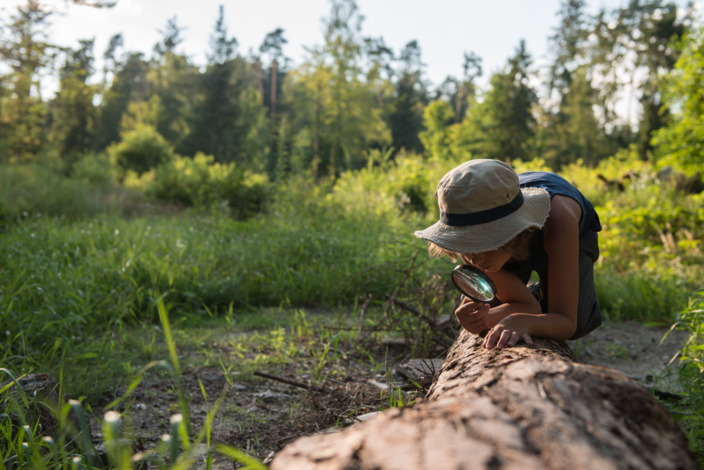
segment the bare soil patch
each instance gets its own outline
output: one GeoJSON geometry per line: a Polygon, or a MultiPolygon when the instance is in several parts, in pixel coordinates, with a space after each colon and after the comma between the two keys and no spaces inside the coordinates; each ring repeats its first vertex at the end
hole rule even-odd
{"type": "Polygon", "coordinates": [[[631,378],[650,388],[652,387],[659,391],[677,393],[677,387],[673,380],[678,359],[678,354],[688,337],[687,332],[679,330],[669,331],[669,327],[649,326],[631,322],[604,324],[584,338],[569,343],[580,362],[604,366],[622,371],[631,378]]]}

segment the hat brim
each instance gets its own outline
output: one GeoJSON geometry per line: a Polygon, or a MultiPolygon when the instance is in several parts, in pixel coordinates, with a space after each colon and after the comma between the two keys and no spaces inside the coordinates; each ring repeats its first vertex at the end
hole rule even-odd
{"type": "Polygon", "coordinates": [[[481,253],[494,250],[504,245],[526,229],[533,228],[541,229],[546,221],[550,207],[550,197],[547,191],[541,188],[522,188],[524,202],[520,208],[506,217],[487,223],[469,226],[450,226],[439,221],[426,229],[413,233],[416,237],[429,241],[446,250],[458,253],[481,253]]]}

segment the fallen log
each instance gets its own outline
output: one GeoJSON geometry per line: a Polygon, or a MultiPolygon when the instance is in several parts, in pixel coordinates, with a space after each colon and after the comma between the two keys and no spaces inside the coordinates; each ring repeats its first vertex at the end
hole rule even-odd
{"type": "Polygon", "coordinates": [[[409,407],[392,409],[338,432],[300,438],[282,449],[271,462],[270,470],[309,469],[322,470],[343,469],[374,470],[454,469],[698,469],[696,459],[688,447],[686,438],[666,409],[642,386],[622,373],[608,368],[576,363],[569,347],[563,342],[536,339],[535,344],[491,351],[481,348],[481,337],[463,331],[452,347],[436,381],[432,385],[425,400],[409,407]]]}

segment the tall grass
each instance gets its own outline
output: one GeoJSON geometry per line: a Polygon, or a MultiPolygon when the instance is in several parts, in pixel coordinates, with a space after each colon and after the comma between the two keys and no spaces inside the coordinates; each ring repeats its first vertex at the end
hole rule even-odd
{"type": "MultiPolygon", "coordinates": [[[[215,214],[184,213],[177,217],[137,217],[128,219],[108,214],[76,220],[34,214],[7,225],[0,248],[0,321],[4,327],[0,335],[0,360],[18,373],[42,364],[54,367],[65,360],[93,375],[84,379],[98,386],[98,392],[110,384],[100,379],[111,367],[119,372],[112,377],[126,377],[139,367],[130,361],[100,361],[104,357],[120,356],[113,348],[135,341],[127,331],[141,324],[158,324],[158,308],[153,299],[162,298],[176,320],[194,322],[215,316],[263,307],[292,306],[328,307],[353,303],[369,296],[381,302],[395,289],[414,255],[425,248],[414,241],[407,224],[400,222],[393,206],[385,212],[355,209],[323,192],[318,199],[293,194],[300,185],[291,185],[292,190],[274,205],[271,216],[241,222],[215,214]]],[[[427,267],[431,259],[418,264],[427,267]]]]}
{"type": "MultiPolygon", "coordinates": [[[[0,218],[5,222],[0,233],[0,361],[13,378],[34,370],[65,373],[65,390],[75,396],[93,397],[140,374],[145,361],[156,361],[154,343],[164,331],[166,316],[176,325],[195,325],[213,317],[225,316],[234,324],[245,321],[246,313],[270,307],[336,307],[370,299],[380,303],[402,286],[409,291],[447,284],[448,261],[427,258],[425,244],[411,233],[438,220],[434,187],[443,174],[459,162],[425,161],[413,155],[400,155],[397,160],[371,159],[368,168],[344,174],[335,181],[315,181],[304,175],[280,183],[264,214],[245,221],[234,220],[214,206],[208,211],[185,211],[179,214],[123,217],[123,210],[106,209],[106,192],[83,180],[44,175],[40,169],[21,184],[25,169],[0,176],[9,187],[0,185],[0,218]],[[155,324],[162,328],[158,333],[147,329],[155,324]],[[36,193],[31,192],[29,181],[35,181],[36,193]]],[[[605,229],[599,234],[602,255],[595,273],[599,300],[608,319],[673,323],[691,295],[702,283],[703,195],[684,194],[657,179],[654,169],[644,164],[631,165],[639,171],[622,191],[604,188],[597,171],[612,179],[632,157],[625,154],[591,170],[575,165],[562,174],[574,183],[595,203],[605,229]]],[[[543,161],[515,162],[518,170],[545,169],[543,161]]],[[[450,300],[437,293],[435,309],[451,312],[450,300]]],[[[170,349],[171,364],[177,364],[175,353],[170,349]]],[[[328,357],[323,349],[319,365],[328,357]]],[[[407,321],[418,325],[417,317],[407,321]]]]}
{"type": "Polygon", "coordinates": [[[74,220],[82,219],[88,216],[94,216],[108,212],[121,214],[132,211],[134,206],[144,199],[141,195],[113,184],[109,177],[100,179],[95,175],[82,172],[74,177],[66,177],[60,168],[56,168],[48,163],[37,163],[32,165],[4,166],[0,167],[0,232],[4,224],[37,214],[74,220]]]}
{"type": "MultiPolygon", "coordinates": [[[[5,327],[0,334],[0,358],[24,371],[38,357],[59,357],[67,351],[92,357],[96,351],[77,352],[83,341],[101,332],[120,332],[129,326],[159,321],[154,299],[162,297],[176,318],[199,319],[253,308],[279,306],[331,306],[353,303],[364,296],[383,301],[398,286],[414,256],[421,253],[413,270],[414,282],[446,277],[447,262],[426,259],[424,243],[412,237],[412,232],[434,222],[438,216],[433,195],[435,182],[456,162],[424,162],[418,157],[406,156],[394,162],[382,162],[344,175],[334,182],[315,182],[303,176],[281,185],[271,201],[266,215],[240,222],[216,212],[185,212],[177,216],[145,216],[126,218],[115,215],[94,215],[89,211],[79,220],[49,216],[35,211],[6,224],[0,247],[0,320],[5,327]]],[[[701,278],[703,209],[701,195],[684,195],[653,181],[652,169],[642,167],[639,179],[631,182],[625,191],[598,192],[596,170],[611,175],[622,161],[614,160],[591,172],[575,166],[565,173],[596,203],[605,229],[599,234],[602,253],[596,273],[600,303],[609,318],[671,323],[701,278]]],[[[520,170],[542,168],[540,160],[515,164],[520,170]]]]}

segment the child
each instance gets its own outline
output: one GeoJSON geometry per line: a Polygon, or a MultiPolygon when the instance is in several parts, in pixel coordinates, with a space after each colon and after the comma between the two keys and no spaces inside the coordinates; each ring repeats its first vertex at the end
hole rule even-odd
{"type": "Polygon", "coordinates": [[[474,301],[465,296],[455,313],[460,324],[475,335],[489,329],[482,345],[489,349],[515,345],[520,340],[532,345],[531,336],[563,340],[581,338],[601,324],[601,315],[594,287],[593,264],[599,256],[597,233],[601,228],[599,218],[592,205],[577,189],[560,176],[547,172],[529,172],[519,175],[507,164],[497,160],[477,159],[466,162],[447,173],[439,182],[436,193],[440,211],[440,221],[424,230],[415,232],[415,236],[428,241],[432,255],[446,255],[481,269],[494,281],[500,303],[496,306],[474,301]],[[539,278],[537,289],[531,289],[526,285],[535,270],[539,278]]]}

